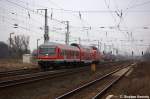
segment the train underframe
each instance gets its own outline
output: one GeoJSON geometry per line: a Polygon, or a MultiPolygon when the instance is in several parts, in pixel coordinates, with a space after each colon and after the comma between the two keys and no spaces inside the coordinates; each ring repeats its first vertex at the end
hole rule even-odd
{"type": "Polygon", "coordinates": [[[69,68],[76,67],[80,67],[92,64],[92,63],[97,64],[100,62],[98,61],[87,62],[81,61],[74,61],[70,62],[66,61],[56,61],[58,62],[54,61],[38,61],[38,64],[42,70],[47,70],[51,68],[54,69],[59,69],[61,67],[69,68]]]}

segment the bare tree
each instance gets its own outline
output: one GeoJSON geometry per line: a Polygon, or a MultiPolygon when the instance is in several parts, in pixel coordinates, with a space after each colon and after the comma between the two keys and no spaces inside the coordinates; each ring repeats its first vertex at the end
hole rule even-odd
{"type": "Polygon", "coordinates": [[[12,39],[12,49],[11,47],[13,54],[13,56],[20,57],[24,54],[26,53],[30,53],[29,48],[29,36],[21,35],[17,35],[13,38],[12,39]]]}
{"type": "Polygon", "coordinates": [[[28,52],[29,44],[29,36],[25,37],[24,35],[22,38],[22,40],[23,46],[25,50],[25,52],[28,52]]]}

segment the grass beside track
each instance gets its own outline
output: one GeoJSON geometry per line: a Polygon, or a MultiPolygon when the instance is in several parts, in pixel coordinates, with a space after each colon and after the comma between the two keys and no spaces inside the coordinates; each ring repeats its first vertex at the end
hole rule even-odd
{"type": "Polygon", "coordinates": [[[38,68],[38,65],[34,64],[30,64],[24,63],[23,64],[22,59],[0,59],[0,72],[8,71],[22,69],[34,68],[38,68]]]}

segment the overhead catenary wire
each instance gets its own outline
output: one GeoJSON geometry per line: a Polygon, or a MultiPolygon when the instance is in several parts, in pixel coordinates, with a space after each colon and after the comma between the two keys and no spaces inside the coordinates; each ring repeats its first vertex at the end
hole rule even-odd
{"type": "MultiPolygon", "coordinates": [[[[31,31],[32,30],[19,26],[17,27],[20,27],[25,30],[31,31]]],[[[13,24],[12,23],[12,25],[13,25],[13,24]]]]}
{"type": "MultiPolygon", "coordinates": [[[[18,28],[19,27],[22,29],[27,30],[33,33],[37,34],[37,31],[34,31],[32,27],[32,29],[29,29],[20,25],[15,26],[18,28]]],[[[10,18],[5,16],[6,19],[8,20],[10,20],[6,22],[10,24],[8,25],[11,25],[13,29],[15,27],[13,23],[11,22],[10,21],[14,21],[10,18]]],[[[0,16],[2,16],[1,14],[0,16]]],[[[40,31],[39,33],[41,33],[40,31]]]]}
{"type": "MultiPolygon", "coordinates": [[[[87,11],[81,11],[81,13],[101,13],[101,12],[99,12],[99,11],[101,11],[101,10],[98,10],[96,11],[96,10],[91,10],[91,11],[90,10],[87,10],[87,11]],[[98,12],[97,11],[98,11],[98,12]]],[[[58,21],[59,23],[63,23],[62,21],[56,19],[56,20],[54,19],[55,21],[58,21]]],[[[75,11],[75,13],[79,13],[79,11],[75,11]]],[[[112,11],[111,13],[115,13],[115,11],[112,11]]],[[[27,8],[27,9],[30,9],[30,8],[27,8]]],[[[65,11],[63,10],[64,12],[66,11],[67,12],[66,10],[65,11]]],[[[58,10],[60,10],[59,8],[58,10]]],[[[108,12],[107,10],[106,12],[108,12]]],[[[103,14],[104,12],[102,12],[103,14]]],[[[74,13],[74,10],[73,13],[74,13]]],[[[109,1],[110,2],[110,0],[109,1]]],[[[54,9],[55,10],[55,9],[54,9]]],[[[34,10],[33,10],[34,11],[34,10]]],[[[31,11],[32,12],[32,11],[31,11]]],[[[36,13],[36,12],[35,13],[36,13]]],[[[110,12],[109,13],[110,13],[110,12]]],[[[72,26],[73,27],[73,26],[72,26]]],[[[79,28],[80,28],[80,27],[79,28]]]]}
{"type": "MultiPolygon", "coordinates": [[[[16,11],[12,11],[8,9],[1,7],[0,8],[6,11],[7,12],[9,12],[6,14],[13,14],[18,16],[22,18],[25,18],[26,20],[27,17],[23,15],[16,13],[16,11]]],[[[35,22],[39,24],[40,24],[42,23],[36,20],[30,16],[30,18],[30,19],[27,19],[29,20],[32,19],[30,20],[35,22]]],[[[26,13],[27,13],[27,12],[26,11],[26,13]]],[[[23,22],[23,21],[22,20],[22,22],[23,22]]]]}
{"type": "MultiPolygon", "coordinates": [[[[56,19],[52,19],[55,21],[60,23],[64,23],[63,22],[56,19]]],[[[22,8],[24,8],[28,10],[30,10],[24,7],[22,8]]],[[[33,11],[35,10],[31,10],[29,11],[33,11]]],[[[7,1],[8,1],[9,0],[7,0],[7,1]]],[[[11,1],[11,3],[12,3],[12,2],[11,1]]],[[[82,11],[81,10],[81,12],[82,12],[82,11]]],[[[73,26],[72,25],[72,27],[73,27],[73,26]]]]}

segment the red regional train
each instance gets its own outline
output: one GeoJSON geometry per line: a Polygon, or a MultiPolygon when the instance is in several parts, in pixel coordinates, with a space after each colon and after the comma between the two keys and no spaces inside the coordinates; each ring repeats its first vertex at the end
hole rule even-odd
{"type": "Polygon", "coordinates": [[[97,48],[93,46],[84,46],[74,43],[70,45],[60,44],[52,42],[47,42],[49,43],[45,43],[39,46],[38,51],[37,60],[38,58],[38,64],[42,69],[46,69],[50,67],[56,68],[60,66],[60,64],[63,65],[67,66],[71,65],[75,65],[76,66],[80,64],[84,64],[99,63],[100,60],[102,56],[101,55],[101,54],[97,48]]]}

